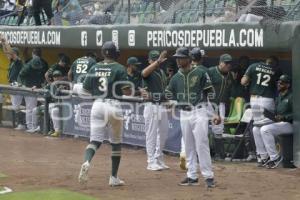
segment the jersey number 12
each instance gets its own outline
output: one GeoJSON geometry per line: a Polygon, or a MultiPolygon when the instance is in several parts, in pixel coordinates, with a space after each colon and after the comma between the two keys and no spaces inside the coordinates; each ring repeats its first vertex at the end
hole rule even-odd
{"type": "Polygon", "coordinates": [[[269,82],[271,78],[272,77],[268,74],[266,74],[262,76],[262,73],[258,73],[257,76],[257,83],[258,85],[267,86],[265,87],[269,86],[269,82]]]}

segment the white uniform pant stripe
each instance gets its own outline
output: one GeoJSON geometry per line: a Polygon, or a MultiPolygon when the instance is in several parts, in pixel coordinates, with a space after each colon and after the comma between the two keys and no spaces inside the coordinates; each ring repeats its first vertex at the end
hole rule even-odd
{"type": "Polygon", "coordinates": [[[206,109],[202,108],[203,109],[199,109],[189,112],[185,111],[181,111],[180,121],[182,132],[184,138],[185,144],[186,158],[188,170],[187,172],[187,176],[194,179],[198,177],[197,172],[197,155],[199,160],[200,170],[202,175],[205,179],[209,178],[213,178],[214,176],[212,169],[212,165],[209,146],[208,133],[208,121],[206,109]]]}

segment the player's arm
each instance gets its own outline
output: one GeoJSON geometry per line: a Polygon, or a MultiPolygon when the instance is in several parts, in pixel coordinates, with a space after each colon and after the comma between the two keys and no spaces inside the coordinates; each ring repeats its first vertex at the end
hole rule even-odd
{"type": "Polygon", "coordinates": [[[162,51],[158,59],[154,62],[147,66],[142,72],[142,74],[141,72],[143,78],[147,78],[153,71],[159,67],[161,63],[165,61],[167,58],[167,51],[163,51],[163,53],[162,51]]]}
{"type": "Polygon", "coordinates": [[[254,71],[251,69],[254,69],[254,65],[253,65],[249,66],[249,67],[245,73],[241,80],[241,85],[246,86],[250,83],[252,71],[254,71]]]}
{"type": "Polygon", "coordinates": [[[72,82],[73,81],[72,68],[73,67],[71,67],[68,72],[67,77],[68,75],[68,80],[72,82]]]}

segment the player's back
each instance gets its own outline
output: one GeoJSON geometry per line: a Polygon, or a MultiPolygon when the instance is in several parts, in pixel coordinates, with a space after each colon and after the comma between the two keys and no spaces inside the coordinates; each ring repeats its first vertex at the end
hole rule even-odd
{"type": "Polygon", "coordinates": [[[85,79],[83,84],[83,88],[89,91],[93,96],[97,96],[101,98],[113,98],[117,97],[115,95],[121,96],[122,94],[122,90],[121,90],[124,85],[125,84],[119,81],[127,81],[127,74],[124,66],[116,62],[104,62],[104,61],[96,64],[89,70],[88,74],[85,79]]]}
{"type": "Polygon", "coordinates": [[[93,65],[97,63],[96,62],[93,58],[85,56],[80,58],[79,58],[74,61],[72,65],[72,72],[73,82],[76,83],[82,83],[84,80],[85,76],[93,65]]]}
{"type": "Polygon", "coordinates": [[[263,97],[274,98],[276,91],[276,82],[278,78],[278,71],[270,66],[262,62],[258,62],[260,63],[255,63],[249,66],[249,67],[245,74],[247,76],[250,78],[250,94],[253,95],[258,95],[263,97]]]}

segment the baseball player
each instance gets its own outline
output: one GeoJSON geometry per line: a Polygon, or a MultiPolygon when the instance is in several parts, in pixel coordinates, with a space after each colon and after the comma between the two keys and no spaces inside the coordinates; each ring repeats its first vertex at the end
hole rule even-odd
{"type": "Polygon", "coordinates": [[[59,57],[59,62],[51,66],[47,72],[45,73],[45,77],[48,83],[52,81],[52,75],[53,71],[57,70],[61,71],[62,75],[67,78],[67,77],[69,70],[70,59],[67,55],[63,54],[60,54],[59,57]]]}
{"type": "Polygon", "coordinates": [[[216,158],[220,157],[222,159],[226,158],[225,157],[222,139],[218,138],[223,134],[224,130],[225,107],[226,103],[230,100],[229,99],[231,92],[233,81],[233,77],[231,73],[230,72],[232,64],[232,57],[228,54],[223,54],[222,56],[221,54],[219,61],[219,65],[214,67],[209,68],[208,73],[215,91],[215,96],[212,98],[210,97],[211,102],[215,104],[217,106],[218,112],[221,118],[221,123],[217,125],[212,125],[212,131],[216,137],[215,136],[216,150],[216,158]]]}
{"type": "MultiPolygon", "coordinates": [[[[188,48],[182,47],[176,50],[176,54],[172,56],[176,58],[177,65],[180,69],[172,78],[166,89],[166,98],[168,99],[172,98],[178,101],[178,106],[180,110],[180,123],[183,136],[185,143],[186,158],[188,171],[187,172],[187,176],[179,185],[184,186],[199,185],[198,181],[197,166],[198,166],[197,159],[197,155],[202,174],[208,187],[215,187],[214,178],[214,174],[212,170],[212,163],[210,153],[208,135],[208,114],[206,108],[206,101],[203,97],[203,93],[212,92],[212,85],[208,75],[205,71],[198,67],[192,66],[188,48]]],[[[220,119],[218,116],[213,116],[213,123],[219,123],[220,119]]]]}
{"type": "Polygon", "coordinates": [[[73,86],[73,90],[76,94],[77,93],[81,91],[78,91],[82,89],[82,83],[86,75],[92,66],[96,64],[95,56],[92,52],[88,52],[86,55],[86,56],[76,59],[73,63],[68,73],[68,77],[69,81],[72,81],[74,85],[73,86]]]}
{"type": "MultiPolygon", "coordinates": [[[[156,171],[169,168],[164,162],[162,148],[164,147],[168,132],[168,119],[167,110],[161,105],[153,103],[147,103],[145,106],[143,116],[144,114],[145,124],[146,143],[147,159],[147,170],[156,171]]],[[[141,73],[143,78],[144,86],[149,93],[154,102],[156,101],[160,101],[164,92],[166,86],[167,80],[166,75],[160,67],[162,62],[166,60],[167,53],[165,50],[161,53],[155,50],[149,52],[148,58],[149,64],[141,73]]]]}
{"type": "MultiPolygon", "coordinates": [[[[18,81],[18,77],[21,70],[23,66],[23,62],[22,61],[19,57],[19,49],[15,47],[11,47],[7,42],[5,38],[1,35],[0,34],[0,39],[2,44],[3,50],[3,51],[7,56],[10,61],[10,64],[8,68],[8,80],[11,86],[17,86],[19,85],[18,81]]],[[[23,130],[26,128],[20,121],[20,115],[19,111],[23,98],[23,96],[19,95],[10,95],[13,108],[16,114],[17,121],[18,125],[17,124],[16,130],[23,130]]]]}
{"type": "Polygon", "coordinates": [[[84,184],[87,180],[90,163],[96,151],[104,141],[106,133],[109,133],[110,142],[112,147],[112,154],[111,158],[112,162],[112,169],[109,181],[109,186],[119,186],[124,185],[124,181],[117,176],[121,155],[121,142],[123,126],[122,112],[120,104],[117,100],[113,100],[116,95],[121,96],[122,94],[127,95],[131,95],[131,90],[129,86],[123,83],[127,80],[127,74],[125,70],[125,67],[115,61],[118,56],[118,51],[114,43],[110,41],[103,43],[102,50],[102,54],[105,60],[96,64],[90,69],[83,83],[83,90],[91,95],[101,97],[94,101],[91,112],[91,122],[90,143],[86,148],[84,162],[81,167],[79,175],[79,182],[84,184]],[[123,81],[121,84],[117,82],[123,81]],[[114,87],[116,91],[112,91],[114,87]]]}
{"type": "Polygon", "coordinates": [[[127,60],[127,67],[126,65],[127,75],[128,81],[132,82],[135,88],[135,95],[139,95],[139,88],[143,87],[142,86],[142,78],[140,74],[141,74],[138,69],[138,66],[141,65],[141,64],[137,58],[135,57],[129,57],[127,60]]]}
{"type": "MultiPolygon", "coordinates": [[[[259,143],[262,139],[259,133],[260,126],[265,125],[273,121],[263,116],[264,109],[274,112],[275,108],[275,104],[274,99],[276,92],[276,81],[278,80],[279,74],[275,66],[276,62],[272,57],[267,58],[265,64],[264,62],[260,62],[250,65],[246,72],[241,80],[241,84],[245,86],[250,85],[250,103],[252,111],[254,123],[253,132],[256,147],[259,146],[259,143]]],[[[269,160],[269,156],[264,151],[260,151],[261,149],[257,147],[258,162],[258,166],[265,166],[269,160]]]]}
{"type": "MultiPolygon", "coordinates": [[[[26,64],[24,66],[20,72],[19,75],[20,83],[26,87],[33,88],[33,89],[37,88],[41,88],[43,83],[45,82],[44,74],[45,74],[47,70],[48,69],[43,66],[40,58],[38,57],[34,57],[33,59],[26,64]]],[[[32,113],[33,109],[37,107],[37,97],[35,96],[25,96],[26,112],[26,122],[27,128],[26,132],[31,133],[35,132],[35,130],[37,127],[37,122],[32,120],[37,118],[33,117],[32,113]]]]}
{"type": "Polygon", "coordinates": [[[261,127],[255,127],[256,130],[253,133],[256,139],[256,147],[258,152],[261,152],[261,155],[268,155],[271,159],[266,163],[266,167],[274,169],[282,162],[283,158],[279,153],[276,147],[275,140],[275,136],[282,134],[292,134],[293,132],[292,121],[293,123],[293,108],[292,101],[293,103],[292,94],[290,90],[290,79],[288,75],[281,75],[278,82],[277,86],[279,95],[276,99],[275,103],[276,107],[275,112],[275,122],[261,127]]]}

